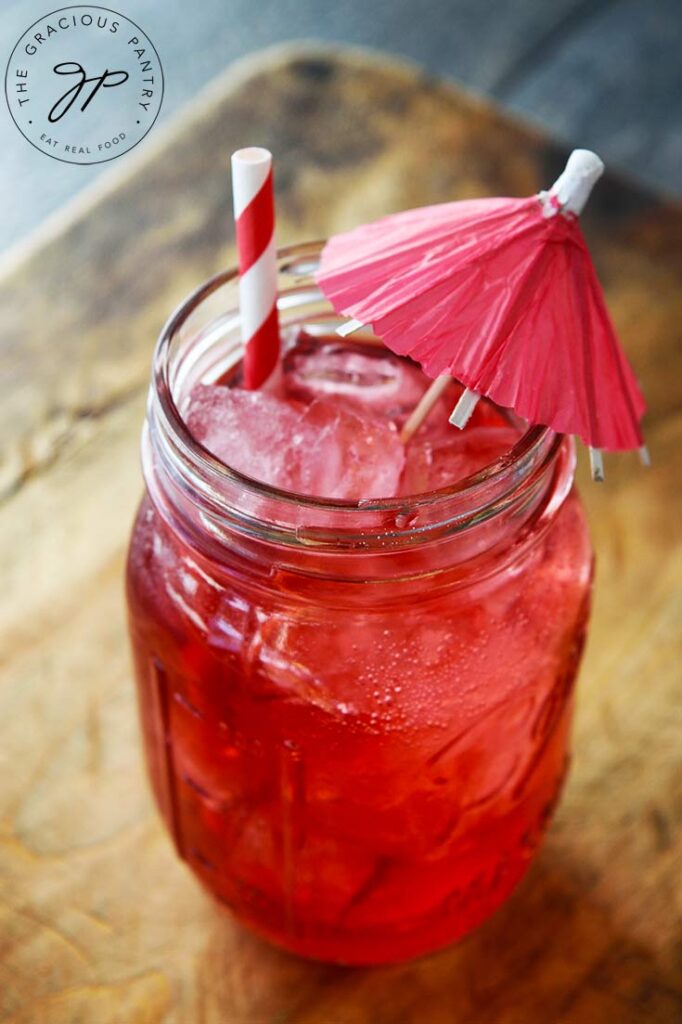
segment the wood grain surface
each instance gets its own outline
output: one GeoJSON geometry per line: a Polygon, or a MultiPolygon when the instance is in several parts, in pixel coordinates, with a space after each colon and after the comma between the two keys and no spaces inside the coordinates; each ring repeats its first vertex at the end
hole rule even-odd
{"type": "Polygon", "coordinates": [[[584,463],[579,471],[598,557],[594,616],[579,691],[573,772],[556,820],[528,880],[494,918],[460,946],[411,964],[372,970],[347,970],[304,962],[264,945],[215,909],[174,854],[152,807],[143,773],[124,623],[122,573],[127,535],[141,488],[138,443],[152,345],[165,316],[186,293],[233,255],[227,172],[230,150],[249,142],[267,144],[276,154],[279,243],[321,236],[390,210],[457,197],[529,193],[550,182],[566,155],[541,137],[476,101],[402,66],[355,52],[309,51],[280,55],[215,85],[124,174],[115,169],[98,193],[0,280],[3,483],[0,526],[2,568],[0,715],[0,1020],[6,1024],[605,1024],[676,1023],[682,1019],[682,680],[680,484],[682,477],[680,211],[619,181],[603,179],[585,217],[585,226],[618,328],[650,402],[646,428],[654,466],[644,472],[633,455],[609,458],[606,486],[590,485],[584,463]]]}

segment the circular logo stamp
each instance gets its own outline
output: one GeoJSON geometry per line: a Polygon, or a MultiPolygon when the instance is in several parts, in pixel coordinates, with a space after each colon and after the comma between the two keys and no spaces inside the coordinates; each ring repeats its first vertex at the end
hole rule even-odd
{"type": "Polygon", "coordinates": [[[73,164],[93,164],[111,160],[135,147],[153,127],[161,106],[164,86],[162,66],[157,52],[147,35],[127,17],[107,8],[89,5],[64,7],[45,15],[28,28],[16,44],[10,56],[5,77],[5,93],[12,118],[23,135],[34,147],[56,159],[73,164]]]}

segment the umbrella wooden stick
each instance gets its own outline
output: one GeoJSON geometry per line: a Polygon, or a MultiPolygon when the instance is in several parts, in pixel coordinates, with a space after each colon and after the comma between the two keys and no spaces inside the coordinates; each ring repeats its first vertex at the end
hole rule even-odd
{"type": "Polygon", "coordinates": [[[453,379],[448,375],[442,375],[434,380],[422,397],[403,426],[400,435],[401,441],[406,444],[426,419],[438,400],[453,379]]]}

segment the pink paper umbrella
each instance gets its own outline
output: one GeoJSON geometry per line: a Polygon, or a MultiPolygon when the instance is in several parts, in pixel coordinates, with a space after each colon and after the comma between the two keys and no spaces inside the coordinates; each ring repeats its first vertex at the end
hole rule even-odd
{"type": "Polygon", "coordinates": [[[575,150],[552,189],[528,198],[494,198],[454,202],[398,213],[331,238],[323,250],[317,281],[338,312],[355,319],[338,330],[344,335],[367,324],[393,352],[418,360],[427,375],[436,379],[411,426],[417,426],[449,378],[455,377],[466,387],[450,420],[463,428],[480,395],[514,411],[531,423],[543,424],[559,432],[577,435],[589,446],[594,479],[604,479],[601,451],[639,449],[644,462],[649,461],[639,424],[646,404],[619,343],[577,218],[603,168],[601,160],[589,151],[575,150]]]}

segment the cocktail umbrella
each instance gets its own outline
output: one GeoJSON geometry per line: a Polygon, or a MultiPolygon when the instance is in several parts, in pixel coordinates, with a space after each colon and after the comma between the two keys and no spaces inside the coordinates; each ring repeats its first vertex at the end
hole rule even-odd
{"type": "Polygon", "coordinates": [[[466,387],[450,419],[463,428],[480,395],[513,410],[527,421],[580,437],[590,448],[593,478],[603,479],[602,451],[638,449],[644,462],[648,461],[639,422],[646,406],[633,373],[618,342],[578,219],[592,188],[604,169],[601,160],[588,150],[575,150],[551,190],[526,198],[494,198],[452,202],[398,213],[331,238],[323,250],[317,280],[337,312],[354,319],[338,331],[345,335],[367,324],[393,352],[416,359],[434,382],[411,425],[416,426],[451,376],[466,387]]]}

